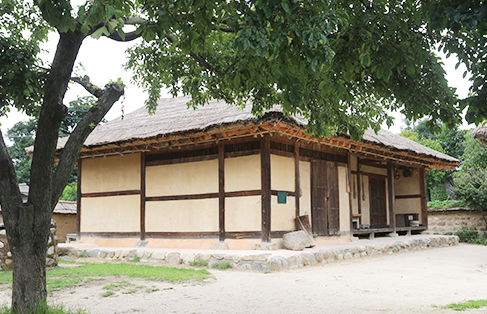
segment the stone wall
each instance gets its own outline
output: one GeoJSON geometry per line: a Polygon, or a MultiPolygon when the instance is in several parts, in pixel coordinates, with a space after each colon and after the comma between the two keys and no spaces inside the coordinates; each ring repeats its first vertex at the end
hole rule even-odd
{"type": "Polygon", "coordinates": [[[430,209],[428,213],[428,229],[437,234],[452,234],[457,232],[464,225],[471,227],[476,227],[480,232],[485,232],[486,228],[485,222],[480,211],[474,211],[467,208],[452,208],[450,209],[430,209]]]}
{"type": "MultiPolygon", "coordinates": [[[[58,265],[58,245],[56,233],[56,228],[54,224],[54,227],[51,227],[46,258],[46,267],[53,267],[58,265]]],[[[12,269],[12,257],[6,235],[5,230],[0,230],[0,265],[1,269],[12,269]]]]}
{"type": "Polygon", "coordinates": [[[245,251],[241,253],[237,251],[223,251],[214,252],[203,250],[199,254],[192,250],[184,250],[133,248],[79,248],[64,246],[62,253],[69,255],[73,258],[84,256],[109,260],[130,261],[137,260],[141,262],[170,264],[171,265],[190,265],[197,261],[206,263],[210,267],[220,263],[229,263],[233,269],[240,270],[259,271],[263,272],[298,268],[325,264],[344,260],[364,258],[379,255],[386,255],[404,252],[416,251],[425,249],[458,245],[460,239],[456,236],[422,235],[417,236],[399,237],[389,241],[364,241],[359,244],[347,243],[340,247],[326,245],[305,250],[300,252],[287,250],[265,251],[245,251]]]}

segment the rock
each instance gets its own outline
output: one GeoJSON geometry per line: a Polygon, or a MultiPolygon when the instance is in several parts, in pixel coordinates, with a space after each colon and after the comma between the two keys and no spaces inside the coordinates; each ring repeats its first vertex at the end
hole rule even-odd
{"type": "Polygon", "coordinates": [[[314,257],[317,262],[319,263],[323,262],[324,258],[324,256],[322,252],[320,251],[318,252],[313,252],[314,257]]]}
{"type": "Polygon", "coordinates": [[[157,262],[161,262],[165,260],[166,256],[166,252],[162,251],[154,251],[151,256],[151,260],[153,260],[157,262]]]}
{"type": "Polygon", "coordinates": [[[292,255],[294,256],[290,256],[286,259],[288,260],[289,268],[294,268],[303,267],[304,265],[301,256],[297,255],[292,255]]]}
{"type": "Polygon", "coordinates": [[[272,256],[268,261],[269,268],[272,270],[280,270],[287,269],[289,268],[289,264],[286,258],[282,256],[272,256]]]}
{"type": "Polygon", "coordinates": [[[249,263],[243,263],[241,264],[237,264],[233,265],[233,268],[236,270],[250,270],[252,269],[252,265],[249,263]]]}
{"type": "Polygon", "coordinates": [[[97,258],[100,251],[99,249],[91,249],[93,250],[89,250],[87,253],[88,257],[92,257],[97,258]]]}
{"type": "Polygon", "coordinates": [[[276,250],[278,246],[276,243],[268,242],[263,242],[259,243],[253,243],[251,244],[252,250],[276,250]]]}
{"type": "Polygon", "coordinates": [[[257,255],[247,255],[242,258],[243,261],[267,261],[271,254],[261,254],[257,255]]]}
{"type": "Polygon", "coordinates": [[[181,264],[181,254],[177,252],[169,252],[168,254],[167,252],[166,259],[167,263],[176,265],[181,264]]]}
{"type": "Polygon", "coordinates": [[[49,256],[53,254],[54,254],[54,246],[49,246],[51,247],[48,247],[47,251],[47,255],[49,256]]]}
{"type": "Polygon", "coordinates": [[[130,249],[132,250],[125,250],[122,252],[122,256],[120,257],[125,258],[134,258],[136,255],[136,250],[130,249]]]}
{"type": "Polygon", "coordinates": [[[222,254],[211,254],[211,259],[218,260],[224,260],[222,259],[226,256],[222,254]]]}
{"type": "Polygon", "coordinates": [[[228,250],[229,248],[227,243],[223,242],[212,242],[210,245],[210,249],[215,250],[228,250]]]}
{"type": "Polygon", "coordinates": [[[303,262],[304,266],[312,266],[316,264],[317,262],[313,254],[312,253],[304,252],[300,254],[300,256],[303,262]]]}
{"type": "Polygon", "coordinates": [[[121,257],[122,253],[122,251],[120,250],[116,250],[114,253],[114,257],[118,259],[119,258],[121,257]]]}
{"type": "Polygon", "coordinates": [[[10,258],[12,257],[12,255],[10,251],[8,252],[7,253],[7,257],[10,258]]]}
{"type": "Polygon", "coordinates": [[[139,241],[136,243],[136,248],[146,247],[146,246],[148,243],[148,241],[141,241],[143,240],[139,241]]]}
{"type": "Polygon", "coordinates": [[[6,267],[8,268],[12,268],[12,259],[6,259],[5,262],[4,261],[6,267]]]}
{"type": "Polygon", "coordinates": [[[237,264],[241,262],[243,257],[240,255],[226,255],[224,259],[226,260],[234,263],[237,264]]]}
{"type": "Polygon", "coordinates": [[[211,255],[209,254],[204,253],[200,253],[195,256],[195,260],[197,260],[209,262],[211,257],[211,255]]]}
{"type": "Polygon", "coordinates": [[[252,265],[252,270],[258,271],[261,272],[266,272],[270,271],[269,267],[265,264],[261,262],[253,262],[252,265]]]}
{"type": "Polygon", "coordinates": [[[50,258],[46,258],[46,265],[47,267],[51,267],[56,266],[56,261],[54,259],[50,258]]]}
{"type": "Polygon", "coordinates": [[[182,263],[188,265],[194,262],[195,260],[195,254],[188,253],[184,253],[181,255],[182,263]]]}
{"type": "Polygon", "coordinates": [[[298,251],[302,250],[307,247],[311,246],[308,236],[306,232],[301,230],[301,231],[290,232],[285,234],[284,233],[283,240],[284,246],[288,249],[298,251]]]}

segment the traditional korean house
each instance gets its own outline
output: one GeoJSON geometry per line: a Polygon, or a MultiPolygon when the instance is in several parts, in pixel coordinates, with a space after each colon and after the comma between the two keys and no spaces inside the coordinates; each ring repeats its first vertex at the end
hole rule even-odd
{"type": "MultiPolygon", "coordinates": [[[[296,230],[295,216],[309,215],[313,235],[318,243],[322,240],[350,241],[352,236],[419,232],[427,229],[425,171],[432,169],[452,169],[458,164],[458,160],[387,131],[367,131],[360,142],[354,142],[347,134],[329,138],[315,138],[305,133],[306,120],[296,117],[286,117],[278,110],[269,110],[261,117],[252,116],[250,106],[242,110],[216,100],[196,110],[187,109],[188,98],[161,99],[155,114],[151,115],[143,108],[97,127],[87,139],[79,157],[78,206],[77,236],[79,240],[113,246],[135,246],[139,241],[148,247],[210,248],[212,242],[225,241],[231,249],[250,249],[252,244],[279,240],[285,233],[296,230]]],[[[60,141],[58,149],[62,149],[64,141],[60,141]]]]}

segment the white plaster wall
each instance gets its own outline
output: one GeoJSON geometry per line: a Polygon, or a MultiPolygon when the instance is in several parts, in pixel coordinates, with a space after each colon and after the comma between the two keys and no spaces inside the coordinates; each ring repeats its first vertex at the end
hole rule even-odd
{"type": "Polygon", "coordinates": [[[232,158],[226,158],[224,167],[225,175],[225,192],[252,190],[261,190],[261,178],[260,155],[255,155],[232,158]]]}
{"type": "Polygon", "coordinates": [[[300,173],[301,194],[300,203],[300,215],[308,214],[311,218],[311,180],[310,178],[311,166],[310,162],[304,161],[299,161],[300,173]]]}
{"type": "Polygon", "coordinates": [[[403,214],[416,213],[421,214],[421,199],[419,198],[413,198],[409,199],[396,199],[396,214],[403,214]]]}
{"type": "Polygon", "coordinates": [[[406,178],[402,175],[402,171],[400,171],[401,177],[397,180],[395,180],[395,194],[398,195],[407,195],[420,194],[420,178],[419,173],[420,172],[415,169],[412,176],[406,178]]]}
{"type": "Polygon", "coordinates": [[[215,199],[185,200],[173,201],[154,201],[146,202],[146,232],[217,232],[219,227],[219,203],[217,198],[215,199]]]}
{"type": "Polygon", "coordinates": [[[270,158],[271,160],[271,190],[288,191],[295,191],[294,161],[293,158],[271,154],[270,158]]]}
{"type": "Polygon", "coordinates": [[[229,232],[254,231],[261,231],[261,196],[244,196],[240,197],[229,197],[225,198],[225,230],[229,232]]]}
{"type": "Polygon", "coordinates": [[[136,190],[140,189],[140,153],[137,153],[120,156],[116,156],[88,159],[82,159],[82,166],[81,189],[82,193],[110,192],[111,191],[136,190]]]}
{"type": "Polygon", "coordinates": [[[214,193],[218,193],[218,160],[203,161],[155,166],[146,167],[146,196],[190,195],[195,194],[214,193]]]}
{"type": "Polygon", "coordinates": [[[347,186],[348,182],[347,178],[348,174],[348,167],[338,167],[338,171],[339,205],[339,212],[340,210],[339,219],[340,231],[350,231],[350,212],[349,193],[347,193],[347,186]]]}
{"type": "Polygon", "coordinates": [[[80,226],[81,232],[140,232],[140,195],[127,195],[125,196],[93,197],[81,198],[81,217],[80,226]]]}
{"type": "Polygon", "coordinates": [[[277,200],[277,196],[271,196],[271,231],[295,230],[295,197],[287,197],[287,202],[284,204],[279,204],[277,200]]]}

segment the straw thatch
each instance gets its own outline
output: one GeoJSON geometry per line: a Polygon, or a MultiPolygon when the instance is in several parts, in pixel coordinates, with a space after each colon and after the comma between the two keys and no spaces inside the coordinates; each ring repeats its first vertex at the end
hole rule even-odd
{"type": "MultiPolygon", "coordinates": [[[[237,125],[241,126],[256,125],[272,121],[283,122],[289,126],[303,130],[308,122],[300,117],[285,117],[280,109],[276,108],[266,111],[263,117],[257,117],[251,114],[251,104],[241,109],[223,102],[214,100],[208,104],[195,110],[187,108],[187,102],[191,99],[187,97],[160,99],[155,115],[149,115],[144,107],[126,115],[123,119],[118,118],[95,128],[85,142],[83,151],[103,146],[113,147],[119,145],[143,141],[168,139],[178,136],[204,132],[218,128],[221,132],[237,125]]],[[[431,149],[408,139],[381,129],[377,134],[371,130],[367,130],[359,144],[370,144],[379,149],[386,149],[390,151],[406,153],[433,159],[439,162],[448,164],[450,168],[459,163],[457,159],[431,149]]],[[[352,142],[347,135],[333,137],[338,140],[352,142]]],[[[58,150],[63,148],[67,138],[63,138],[58,141],[58,150]]],[[[32,154],[32,146],[28,152],[32,154]]]]}
{"type": "Polygon", "coordinates": [[[478,127],[473,131],[472,136],[474,138],[480,140],[483,144],[487,146],[487,127],[478,127]]]}

